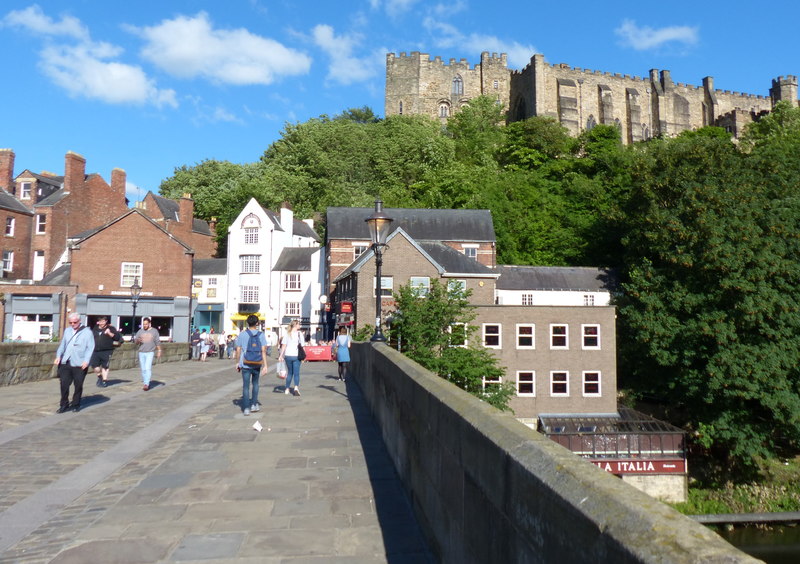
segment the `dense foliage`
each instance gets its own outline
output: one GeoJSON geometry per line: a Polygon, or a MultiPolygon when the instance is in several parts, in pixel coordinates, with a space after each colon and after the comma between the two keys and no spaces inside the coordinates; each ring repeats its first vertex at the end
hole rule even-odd
{"type": "Polygon", "coordinates": [[[397,307],[391,326],[391,337],[401,351],[427,369],[493,406],[503,410],[509,409],[507,404],[514,392],[514,386],[508,383],[483,385],[483,379],[498,380],[504,375],[504,371],[498,364],[496,358],[483,347],[463,346],[477,329],[470,324],[475,316],[468,299],[472,291],[448,286],[433,279],[428,291],[421,293],[420,289],[409,285],[401,286],[394,295],[397,307]]]}
{"type": "Polygon", "coordinates": [[[732,468],[753,463],[756,458],[800,450],[800,224],[800,109],[783,104],[749,128],[738,145],[723,129],[706,128],[670,139],[658,139],[623,147],[616,127],[600,125],[574,139],[552,118],[539,117],[503,126],[503,109],[489,98],[479,98],[443,126],[426,117],[398,116],[378,120],[368,108],[350,110],[332,118],[326,116],[285,127],[281,138],[268,147],[258,163],[239,165],[211,160],[180,169],[161,185],[161,194],[172,198],[191,191],[201,218],[218,217],[222,244],[227,226],[251,196],[272,210],[289,201],[298,216],[322,218],[326,206],[370,206],[379,195],[388,207],[481,208],[492,210],[496,233],[498,264],[616,266],[624,283],[618,300],[620,325],[618,335],[620,384],[633,396],[657,402],[669,419],[689,430],[695,446],[732,468]]]}

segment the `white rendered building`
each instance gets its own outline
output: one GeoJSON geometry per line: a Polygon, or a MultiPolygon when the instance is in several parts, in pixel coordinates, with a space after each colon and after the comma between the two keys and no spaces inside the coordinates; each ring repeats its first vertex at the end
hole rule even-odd
{"type": "Polygon", "coordinates": [[[497,273],[500,275],[495,288],[495,304],[501,305],[544,306],[609,306],[611,301],[611,293],[616,284],[615,274],[607,269],[592,267],[563,267],[513,266],[497,265],[497,273]]]}
{"type": "Polygon", "coordinates": [[[228,279],[224,318],[229,321],[226,330],[239,330],[246,328],[245,321],[249,314],[257,314],[265,329],[277,331],[293,319],[298,319],[312,337],[318,332],[322,319],[320,297],[323,293],[324,267],[324,255],[319,236],[313,231],[313,220],[295,220],[292,210],[284,207],[277,213],[263,208],[255,199],[251,199],[228,229],[227,265],[228,279]]]}

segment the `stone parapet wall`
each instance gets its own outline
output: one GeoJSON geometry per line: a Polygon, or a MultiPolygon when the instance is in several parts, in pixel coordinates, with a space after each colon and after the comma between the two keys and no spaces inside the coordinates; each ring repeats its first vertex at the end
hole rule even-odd
{"type": "MultiPolygon", "coordinates": [[[[22,383],[44,380],[56,377],[56,370],[53,362],[58,345],[57,343],[1,343],[0,348],[0,387],[22,383]]],[[[136,346],[126,343],[115,349],[110,366],[111,370],[135,367],[138,363],[136,346]]],[[[185,343],[161,343],[162,350],[161,363],[185,360],[189,359],[189,346],[185,343]]]]}
{"type": "Polygon", "coordinates": [[[439,561],[446,563],[525,562],[705,563],[756,562],[701,525],[603,471],[517,421],[512,415],[495,409],[431,373],[384,344],[353,343],[351,371],[380,427],[383,441],[412,502],[416,514],[439,561]]]}

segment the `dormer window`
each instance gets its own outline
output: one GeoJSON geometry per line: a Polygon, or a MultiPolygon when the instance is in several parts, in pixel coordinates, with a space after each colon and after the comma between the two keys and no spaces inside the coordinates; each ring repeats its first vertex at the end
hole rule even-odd
{"type": "Polygon", "coordinates": [[[20,185],[20,199],[26,200],[31,198],[31,194],[32,186],[30,182],[22,182],[20,185]]]}

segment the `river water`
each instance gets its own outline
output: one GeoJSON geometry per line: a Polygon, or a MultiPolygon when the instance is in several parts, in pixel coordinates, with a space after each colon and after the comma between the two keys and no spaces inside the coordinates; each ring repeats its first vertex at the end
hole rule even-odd
{"type": "Polygon", "coordinates": [[[731,530],[717,530],[718,534],[741,550],[769,564],[800,564],[800,525],[787,526],[775,526],[768,530],[764,530],[753,527],[737,527],[731,530]]]}

